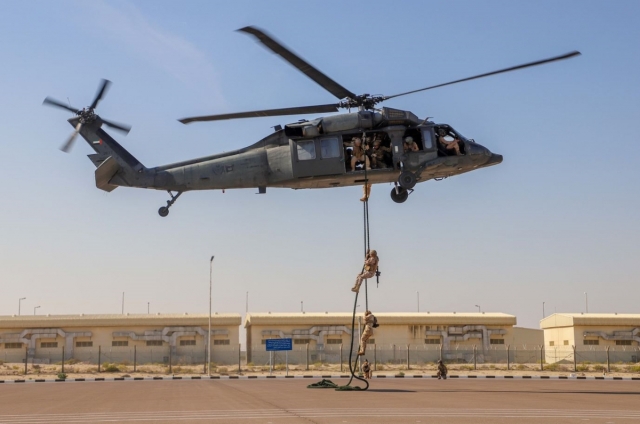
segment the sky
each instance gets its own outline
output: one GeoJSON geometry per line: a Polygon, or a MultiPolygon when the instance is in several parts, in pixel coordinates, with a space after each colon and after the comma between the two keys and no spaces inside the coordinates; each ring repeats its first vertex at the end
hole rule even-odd
{"type": "Polygon", "coordinates": [[[349,311],[354,303],[350,287],[363,262],[361,187],[314,190],[269,189],[259,197],[254,189],[184,193],[164,219],[156,213],[169,196],[163,191],[121,188],[109,193],[96,189],[89,145],[80,141],[69,155],[58,150],[72,130],[65,111],[40,106],[47,95],[81,108],[89,104],[102,77],[114,83],[96,111],[105,118],[134,126],[129,135],[111,134],[147,167],[243,148],[271,133],[271,127],[315,116],[276,117],[183,125],[176,120],[186,116],[330,103],[336,98],[237,29],[250,25],[260,26],[352,92],[390,95],[577,50],[583,53],[578,58],[398,98],[384,103],[448,125],[504,157],[503,164],[441,181],[422,182],[404,205],[390,201],[391,184],[374,185],[370,202],[371,246],[380,253],[381,285],[370,284],[369,303],[374,312],[471,312],[479,310],[517,315],[519,326],[537,328],[544,312],[584,312],[587,292],[589,312],[638,313],[639,206],[640,108],[640,3],[633,1],[394,1],[233,1],[151,1],[0,1],[0,164],[0,315],[17,314],[21,297],[23,314],[41,314],[120,313],[123,291],[127,313],[204,313],[208,312],[209,260],[213,254],[213,311],[245,313],[247,292],[250,312],[349,311]]]}

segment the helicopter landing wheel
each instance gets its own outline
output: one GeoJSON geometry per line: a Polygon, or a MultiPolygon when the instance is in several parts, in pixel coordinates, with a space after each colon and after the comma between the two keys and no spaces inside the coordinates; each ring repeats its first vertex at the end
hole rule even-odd
{"type": "Polygon", "coordinates": [[[167,206],[160,207],[158,211],[158,213],[161,217],[165,217],[168,216],[169,212],[169,208],[175,203],[178,198],[183,192],[179,191],[175,195],[170,191],[166,191],[170,194],[171,199],[167,201],[167,206]]]}
{"type": "Polygon", "coordinates": [[[409,191],[401,187],[397,187],[399,188],[393,188],[390,194],[392,199],[395,203],[403,203],[407,200],[409,195],[409,191]]]}
{"type": "Polygon", "coordinates": [[[398,183],[402,188],[407,190],[411,189],[416,186],[417,180],[417,179],[415,174],[409,171],[403,171],[400,175],[398,179],[398,183]]]}

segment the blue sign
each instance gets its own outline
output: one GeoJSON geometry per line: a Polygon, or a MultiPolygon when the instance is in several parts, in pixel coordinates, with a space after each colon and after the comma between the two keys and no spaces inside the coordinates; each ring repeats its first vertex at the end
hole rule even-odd
{"type": "Polygon", "coordinates": [[[292,350],[292,338],[284,338],[280,339],[266,339],[266,351],[288,351],[292,350]]]}

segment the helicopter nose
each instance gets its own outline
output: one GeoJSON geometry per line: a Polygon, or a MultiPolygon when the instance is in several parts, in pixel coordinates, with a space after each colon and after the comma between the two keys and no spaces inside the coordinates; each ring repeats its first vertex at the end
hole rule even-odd
{"type": "Polygon", "coordinates": [[[503,159],[503,156],[498,154],[491,153],[488,160],[485,164],[485,166],[489,166],[496,165],[502,163],[503,159]]]}

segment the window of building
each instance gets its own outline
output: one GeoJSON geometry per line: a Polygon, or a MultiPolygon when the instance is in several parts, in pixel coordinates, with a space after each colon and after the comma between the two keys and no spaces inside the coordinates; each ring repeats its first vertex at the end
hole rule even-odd
{"type": "Polygon", "coordinates": [[[583,343],[585,345],[599,345],[599,340],[584,340],[583,343]]]}
{"type": "Polygon", "coordinates": [[[128,346],[128,341],[112,341],[112,347],[124,347],[128,346]]]}
{"type": "Polygon", "coordinates": [[[309,339],[295,339],[293,340],[294,344],[301,345],[305,344],[310,343],[311,340],[309,339]]]}
{"type": "Polygon", "coordinates": [[[568,340],[564,340],[563,343],[563,345],[567,346],[568,344],[569,346],[569,341],[568,340]]]}
{"type": "Polygon", "coordinates": [[[632,341],[630,340],[616,340],[616,345],[624,346],[628,346],[632,345],[632,341]]]}
{"type": "Polygon", "coordinates": [[[5,349],[19,349],[23,347],[23,344],[21,343],[5,343],[5,349]]]}
{"type": "Polygon", "coordinates": [[[41,342],[40,345],[41,348],[56,348],[58,347],[58,343],[56,342],[41,342]]]}
{"type": "Polygon", "coordinates": [[[375,339],[371,338],[367,341],[367,344],[375,344],[375,339]]]}
{"type": "Polygon", "coordinates": [[[147,341],[146,342],[146,346],[161,346],[163,345],[163,341],[161,340],[149,340],[147,341]]]}
{"type": "Polygon", "coordinates": [[[327,339],[326,344],[342,344],[342,339],[327,339]]]}
{"type": "Polygon", "coordinates": [[[196,340],[180,340],[180,346],[195,346],[196,344],[196,340]]]}
{"type": "Polygon", "coordinates": [[[312,160],[316,159],[315,143],[312,139],[311,141],[301,141],[297,142],[297,155],[299,161],[312,160]]]}
{"type": "Polygon", "coordinates": [[[439,345],[441,344],[441,342],[439,338],[428,338],[424,340],[425,345],[426,344],[439,345]]]}
{"type": "Polygon", "coordinates": [[[76,347],[91,347],[93,346],[93,342],[91,341],[77,341],[75,344],[76,347]]]}
{"type": "Polygon", "coordinates": [[[213,342],[214,345],[230,345],[230,340],[228,339],[215,339],[213,342]]]}
{"type": "Polygon", "coordinates": [[[550,341],[549,344],[549,346],[554,346],[555,345],[554,341],[550,341]]]}
{"type": "Polygon", "coordinates": [[[490,344],[495,345],[504,345],[504,339],[490,339],[490,344]]]}
{"type": "Polygon", "coordinates": [[[340,155],[340,146],[339,142],[337,138],[326,138],[320,140],[321,153],[321,157],[326,159],[327,158],[338,158],[340,155]]]}

